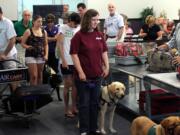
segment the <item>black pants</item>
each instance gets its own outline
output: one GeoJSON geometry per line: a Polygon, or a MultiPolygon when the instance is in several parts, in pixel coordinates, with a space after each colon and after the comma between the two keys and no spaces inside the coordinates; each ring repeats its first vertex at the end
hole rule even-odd
{"type": "Polygon", "coordinates": [[[95,132],[98,128],[97,122],[98,118],[98,111],[99,105],[100,93],[101,83],[101,79],[99,79],[94,82],[84,82],[76,80],[75,83],[76,86],[79,99],[78,100],[79,115],[80,129],[80,133],[87,132],[85,133],[91,132],[95,132]]]}
{"type": "Polygon", "coordinates": [[[56,59],[55,55],[55,51],[54,53],[49,53],[48,56],[48,64],[57,74],[58,72],[58,59],[56,59]]]}

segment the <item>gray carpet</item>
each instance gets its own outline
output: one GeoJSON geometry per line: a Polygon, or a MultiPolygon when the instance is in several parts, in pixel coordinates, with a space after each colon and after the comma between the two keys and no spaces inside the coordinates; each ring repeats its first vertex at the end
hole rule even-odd
{"type": "MultiPolygon", "coordinates": [[[[58,102],[55,94],[53,94],[54,100],[53,102],[44,107],[39,110],[40,111],[40,115],[38,115],[34,116],[32,120],[30,122],[30,127],[25,129],[26,123],[21,120],[16,119],[12,118],[8,118],[6,117],[0,118],[0,135],[79,135],[78,129],[76,127],[77,121],[77,117],[73,119],[68,119],[64,117],[64,112],[63,108],[64,106],[63,102],[58,102]]],[[[119,108],[117,112],[114,119],[114,127],[119,132],[113,135],[130,135],[130,129],[129,131],[130,123],[130,122],[124,118],[119,115],[123,114],[127,114],[126,115],[125,117],[129,118],[130,116],[127,111],[123,110],[120,110],[123,108],[119,108]]],[[[111,135],[109,132],[106,134],[111,135]]],[[[108,122],[108,117],[107,120],[108,122]]]]}

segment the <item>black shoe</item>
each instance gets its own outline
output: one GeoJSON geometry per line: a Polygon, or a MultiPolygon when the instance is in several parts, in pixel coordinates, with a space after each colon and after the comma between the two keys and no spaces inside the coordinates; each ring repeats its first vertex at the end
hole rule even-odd
{"type": "Polygon", "coordinates": [[[90,135],[104,135],[98,130],[96,131],[92,132],[94,131],[90,132],[90,135]]]}
{"type": "Polygon", "coordinates": [[[4,114],[5,112],[3,108],[0,108],[0,115],[4,114]]]}

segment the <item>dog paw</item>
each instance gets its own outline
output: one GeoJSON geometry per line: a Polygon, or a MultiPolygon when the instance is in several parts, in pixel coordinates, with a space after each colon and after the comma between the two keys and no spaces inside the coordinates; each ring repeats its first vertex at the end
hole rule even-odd
{"type": "Polygon", "coordinates": [[[110,128],[110,132],[112,133],[116,133],[117,132],[114,128],[110,128]]]}
{"type": "Polygon", "coordinates": [[[106,133],[107,132],[103,129],[99,131],[101,132],[101,134],[105,135],[106,133]]]}

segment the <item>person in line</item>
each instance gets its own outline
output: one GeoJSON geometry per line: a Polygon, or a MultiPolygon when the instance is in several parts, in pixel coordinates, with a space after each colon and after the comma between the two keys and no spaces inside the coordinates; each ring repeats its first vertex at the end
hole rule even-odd
{"type": "Polygon", "coordinates": [[[70,14],[69,9],[69,5],[68,4],[64,4],[63,7],[63,15],[62,13],[63,24],[67,24],[68,22],[68,17],[70,14]]]}
{"type": "Polygon", "coordinates": [[[145,20],[145,23],[140,30],[139,35],[141,37],[142,37],[144,41],[153,41],[158,40],[162,38],[162,32],[160,28],[156,23],[156,18],[154,16],[150,15],[148,15],[145,20]]]}
{"type": "Polygon", "coordinates": [[[35,85],[42,84],[43,72],[44,64],[48,59],[48,47],[47,32],[43,29],[42,28],[42,17],[39,15],[35,15],[33,18],[33,24],[32,28],[26,30],[24,34],[23,35],[21,44],[24,49],[25,47],[25,61],[28,67],[28,70],[30,78],[30,85],[35,85]]]}
{"type": "Polygon", "coordinates": [[[178,65],[180,64],[180,54],[179,56],[180,52],[180,23],[178,23],[175,29],[173,36],[170,41],[162,45],[157,48],[159,50],[168,50],[174,48],[176,48],[178,50],[177,53],[178,55],[174,57],[173,62],[172,60],[173,64],[178,65]]]}
{"type": "Polygon", "coordinates": [[[69,5],[68,4],[64,4],[63,7],[63,13],[69,13],[69,5]]]}
{"type": "Polygon", "coordinates": [[[79,27],[80,21],[80,17],[78,13],[71,13],[68,18],[68,23],[61,26],[60,29],[60,34],[58,35],[57,42],[57,47],[59,47],[60,53],[59,51],[60,57],[61,71],[63,76],[64,86],[64,91],[63,96],[64,94],[65,112],[65,116],[71,118],[75,116],[75,113],[76,115],[78,111],[76,105],[76,98],[77,94],[76,89],[74,83],[73,74],[74,66],[71,57],[69,53],[70,49],[70,42],[75,33],[81,28],[79,27]],[[72,99],[72,106],[70,109],[69,104],[69,91],[71,87],[72,93],[71,97],[72,99]]]}
{"type": "Polygon", "coordinates": [[[126,35],[133,35],[133,33],[134,33],[132,28],[131,27],[131,23],[130,22],[126,22],[125,27],[126,35]]]}
{"type": "Polygon", "coordinates": [[[30,28],[32,27],[31,14],[32,13],[28,10],[24,10],[22,14],[22,20],[19,21],[14,24],[14,27],[17,35],[16,40],[17,43],[21,43],[22,37],[25,31],[30,28]]]}
{"type": "Polygon", "coordinates": [[[24,10],[22,14],[22,20],[19,21],[14,24],[14,27],[17,35],[16,38],[16,45],[18,52],[18,57],[17,55],[18,60],[24,64],[25,62],[24,56],[25,54],[25,49],[23,48],[22,47],[20,43],[21,43],[22,37],[24,33],[27,29],[32,27],[31,14],[32,13],[28,10],[24,10]]]}
{"type": "Polygon", "coordinates": [[[108,18],[105,19],[104,26],[104,38],[108,40],[109,41],[122,41],[123,43],[124,37],[123,35],[124,31],[124,22],[123,18],[120,14],[116,13],[116,9],[115,4],[111,3],[109,3],[108,6],[109,14],[108,18]]]}
{"type": "MultiPolygon", "coordinates": [[[[17,59],[17,51],[15,45],[16,38],[16,34],[13,24],[11,20],[3,16],[3,12],[1,6],[0,8],[0,61],[2,61],[10,59],[17,59]]],[[[8,61],[1,63],[3,64],[3,68],[5,69],[9,69],[16,68],[16,62],[12,61],[8,61]]],[[[16,87],[16,83],[12,83],[11,87],[12,91],[15,91],[16,87]]]]}
{"type": "Polygon", "coordinates": [[[96,135],[100,132],[97,132],[98,127],[97,123],[98,115],[98,110],[100,95],[100,90],[101,86],[102,78],[107,76],[109,72],[109,64],[107,52],[107,46],[102,33],[98,30],[99,17],[99,13],[95,10],[94,9],[90,9],[85,12],[85,13],[82,19],[81,24],[81,29],[74,36],[71,41],[71,45],[70,52],[73,62],[75,66],[75,84],[77,89],[78,95],[79,122],[80,126],[79,130],[81,135],[86,135],[89,133],[96,135]]]}
{"type": "Polygon", "coordinates": [[[77,9],[80,16],[82,18],[87,9],[86,10],[86,5],[83,3],[78,3],[77,5],[77,9]]]}
{"type": "Polygon", "coordinates": [[[55,25],[55,16],[52,14],[48,14],[46,18],[46,21],[47,25],[45,27],[46,33],[47,31],[48,47],[48,64],[56,73],[57,75],[58,71],[58,60],[55,55],[55,51],[57,38],[59,28],[57,28],[59,27],[55,25]]]}

